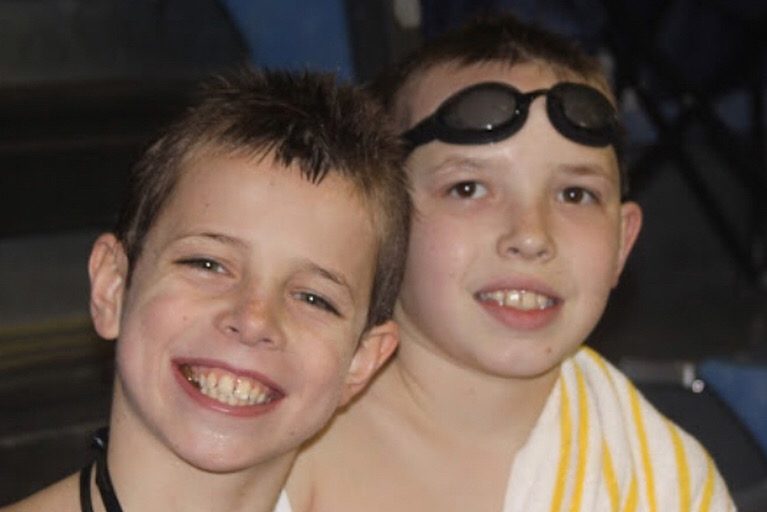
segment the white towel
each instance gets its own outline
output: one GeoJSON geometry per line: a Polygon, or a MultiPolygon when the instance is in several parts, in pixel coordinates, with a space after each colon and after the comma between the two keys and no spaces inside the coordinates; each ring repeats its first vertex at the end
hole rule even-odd
{"type": "Polygon", "coordinates": [[[736,510],[727,489],[711,458],[698,442],[662,415],[644,398],[624,375],[591,349],[583,348],[562,364],[561,375],[526,443],[517,454],[511,472],[503,512],[674,512],[728,512],[736,510]]]}
{"type": "Polygon", "coordinates": [[[288,499],[287,493],[283,490],[281,493],[273,511],[274,512],[292,512],[292,509],[288,499]]]}

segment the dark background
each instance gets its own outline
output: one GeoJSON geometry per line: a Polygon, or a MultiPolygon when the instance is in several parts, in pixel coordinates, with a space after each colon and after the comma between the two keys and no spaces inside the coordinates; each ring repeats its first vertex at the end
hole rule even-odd
{"type": "Polygon", "coordinates": [[[365,81],[420,42],[476,14],[502,8],[572,37],[604,62],[611,75],[627,125],[633,194],[645,210],[645,227],[604,319],[589,341],[633,377],[656,405],[705,442],[744,510],[765,510],[767,467],[763,452],[741,411],[767,416],[767,173],[765,169],[765,4],[757,1],[604,1],[294,0],[278,2],[238,0],[0,0],[0,505],[20,497],[79,468],[88,460],[87,435],[106,421],[111,383],[113,345],[94,336],[88,318],[86,260],[93,239],[113,223],[128,169],[150,139],[186,103],[197,79],[246,62],[268,67],[317,68],[335,71],[349,80],[365,81]],[[713,361],[756,372],[745,393],[718,386],[717,373],[705,371],[713,361]]]}

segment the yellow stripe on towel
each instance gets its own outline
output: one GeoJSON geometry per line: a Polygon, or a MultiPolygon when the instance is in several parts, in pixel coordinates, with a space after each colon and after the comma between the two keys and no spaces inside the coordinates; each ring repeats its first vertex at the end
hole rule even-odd
{"type": "Polygon", "coordinates": [[[589,419],[586,389],[583,374],[577,364],[574,365],[577,387],[578,417],[578,446],[577,461],[575,481],[571,506],[571,511],[576,512],[580,509],[586,472],[588,443],[589,419]]]}
{"type": "Polygon", "coordinates": [[[560,447],[560,456],[558,464],[557,474],[551,506],[550,512],[558,512],[561,507],[565,488],[567,481],[566,477],[568,470],[572,438],[572,423],[570,413],[570,406],[568,394],[564,379],[560,379],[561,397],[560,447]]]}
{"type": "Polygon", "coordinates": [[[704,486],[700,512],[708,512],[709,510],[713,494],[714,480],[714,466],[711,459],[707,454],[706,458],[707,462],[707,474],[704,486]]]}
{"type": "Polygon", "coordinates": [[[619,512],[619,505],[620,493],[609,447],[605,439],[603,437],[602,444],[602,462],[606,486],[611,505],[611,510],[614,512],[619,512]]]}
{"type": "Polygon", "coordinates": [[[632,411],[634,418],[637,434],[639,439],[641,456],[645,473],[646,490],[649,510],[649,512],[657,512],[657,508],[655,494],[654,473],[649,453],[647,437],[643,422],[638,392],[633,386],[628,386],[630,397],[632,411]]]}
{"type": "Polygon", "coordinates": [[[670,421],[666,420],[667,426],[671,436],[672,443],[674,447],[675,457],[677,465],[679,482],[679,507],[680,512],[686,512],[691,510],[690,474],[686,456],[680,435],[676,427],[670,421]]]}
{"type": "Polygon", "coordinates": [[[630,484],[626,502],[624,509],[624,512],[635,512],[637,508],[638,498],[637,484],[636,475],[632,475],[631,483],[630,484]]]}

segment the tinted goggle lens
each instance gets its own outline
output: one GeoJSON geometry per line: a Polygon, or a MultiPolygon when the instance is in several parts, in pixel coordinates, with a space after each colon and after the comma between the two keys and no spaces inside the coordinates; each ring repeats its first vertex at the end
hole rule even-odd
{"type": "Polygon", "coordinates": [[[547,113],[552,123],[560,133],[574,141],[586,145],[599,147],[611,145],[615,146],[619,140],[620,127],[617,112],[608,99],[596,89],[587,85],[567,82],[563,82],[556,85],[546,93],[547,99],[547,113]]]}
{"type": "Polygon", "coordinates": [[[582,84],[567,82],[560,82],[551,88],[522,93],[508,84],[495,82],[479,83],[460,91],[446,100],[435,113],[422,121],[404,135],[411,149],[436,139],[447,143],[472,145],[496,142],[512,135],[522,127],[526,119],[530,103],[538,96],[546,95],[546,107],[549,119],[556,129],[565,137],[581,144],[598,147],[614,145],[618,142],[619,126],[616,111],[607,98],[595,88],[582,84]]]}
{"type": "Polygon", "coordinates": [[[491,131],[507,123],[516,115],[517,103],[515,95],[511,94],[509,90],[494,87],[490,88],[467,90],[465,95],[455,98],[448,106],[447,102],[439,115],[442,124],[459,130],[484,131],[491,131]]]}

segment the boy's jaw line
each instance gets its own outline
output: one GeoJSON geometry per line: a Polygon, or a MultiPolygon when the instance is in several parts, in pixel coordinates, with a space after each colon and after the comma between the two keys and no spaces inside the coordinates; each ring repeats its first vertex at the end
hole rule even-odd
{"type": "Polygon", "coordinates": [[[174,359],[172,369],[175,378],[187,395],[200,405],[208,409],[234,417],[249,417],[261,415],[274,409],[286,395],[281,388],[262,375],[235,369],[223,363],[211,360],[189,359],[174,359]]]}

